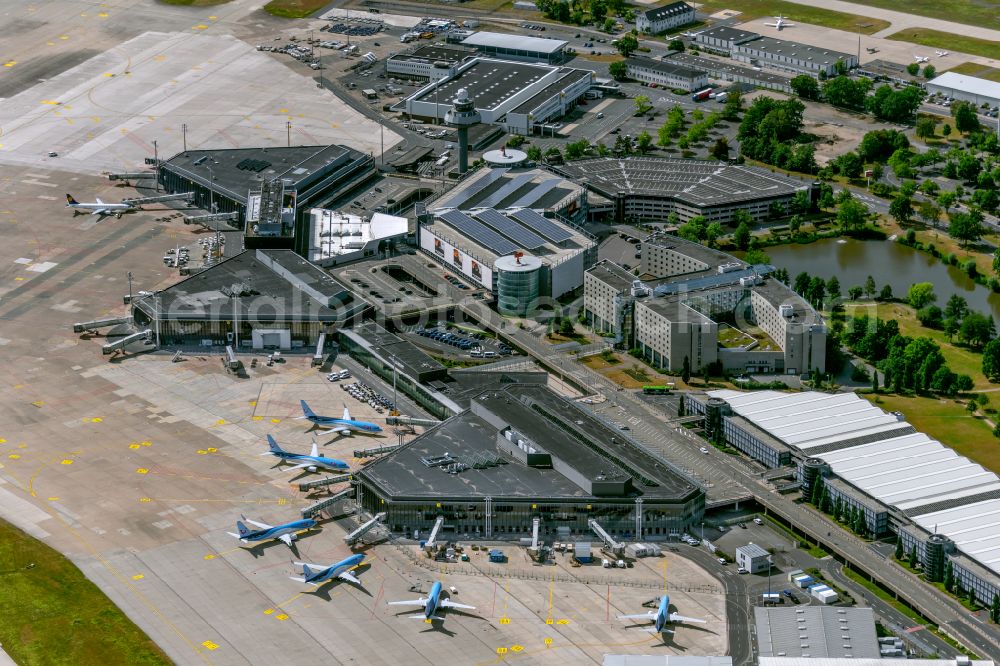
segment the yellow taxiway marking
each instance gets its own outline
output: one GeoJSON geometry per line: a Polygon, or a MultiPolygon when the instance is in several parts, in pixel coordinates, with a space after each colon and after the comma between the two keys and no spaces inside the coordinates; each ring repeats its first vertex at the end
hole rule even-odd
{"type": "Polygon", "coordinates": [[[282,108],[284,109],[279,109],[279,113],[284,114],[285,114],[289,113],[288,109],[286,109],[282,108]]]}
{"type": "Polygon", "coordinates": [[[252,419],[252,421],[262,421],[264,417],[262,416],[253,416],[252,419]]]}
{"type": "Polygon", "coordinates": [[[54,496],[52,497],[48,497],[47,500],[50,501],[57,501],[61,498],[54,496]]]}
{"type": "Polygon", "coordinates": [[[71,465],[75,462],[74,461],[70,459],[63,459],[60,464],[63,465],[71,465]]]}
{"type": "Polygon", "coordinates": [[[49,41],[46,43],[48,46],[52,46],[55,45],[55,42],[49,41]]]}
{"type": "Polygon", "coordinates": [[[140,448],[140,445],[138,444],[132,443],[134,444],[130,444],[129,447],[131,449],[136,450],[140,448]]]}
{"type": "Polygon", "coordinates": [[[7,457],[10,459],[16,460],[20,458],[21,456],[18,454],[11,454],[7,457]]]}
{"type": "Polygon", "coordinates": [[[42,104],[55,106],[60,104],[60,102],[52,100],[42,100],[41,102],[42,104]]]}
{"type": "Polygon", "coordinates": [[[201,644],[201,645],[206,648],[206,649],[211,651],[216,650],[219,646],[211,641],[206,641],[201,644]]]}
{"type": "Polygon", "coordinates": [[[22,277],[19,276],[14,278],[16,282],[17,281],[24,281],[25,279],[26,278],[22,277]]]}
{"type": "Polygon", "coordinates": [[[289,615],[283,613],[276,616],[277,619],[283,621],[289,619],[289,615]]]}
{"type": "Polygon", "coordinates": [[[10,60],[12,61],[8,61],[2,66],[7,67],[14,67],[12,66],[16,65],[16,61],[10,60]]]}
{"type": "Polygon", "coordinates": [[[193,26],[192,29],[195,30],[203,30],[207,29],[208,26],[204,24],[198,24],[200,25],[193,26]]]}
{"type": "Polygon", "coordinates": [[[272,423],[280,423],[281,421],[281,419],[277,418],[274,418],[270,419],[271,424],[272,423]]]}
{"type": "Polygon", "coordinates": [[[148,474],[149,470],[145,468],[138,468],[135,473],[142,474],[148,474]]]}
{"type": "Polygon", "coordinates": [[[137,574],[131,577],[134,580],[141,580],[145,577],[144,576],[143,574],[137,574]]]}
{"type": "Polygon", "coordinates": [[[217,16],[212,15],[214,16],[208,16],[208,20],[217,20],[217,16]]]}
{"type": "Polygon", "coordinates": [[[0,438],[0,444],[6,443],[8,441],[4,438],[0,438]]]}
{"type": "Polygon", "coordinates": [[[70,36],[66,35],[60,35],[59,38],[61,40],[68,40],[70,36]]]}
{"type": "Polygon", "coordinates": [[[38,401],[34,401],[31,403],[33,406],[40,407],[46,404],[45,403],[45,402],[41,400],[36,400],[38,401]]]}
{"type": "Polygon", "coordinates": [[[106,14],[108,13],[102,12],[97,15],[102,18],[106,18],[110,15],[106,14]]]}

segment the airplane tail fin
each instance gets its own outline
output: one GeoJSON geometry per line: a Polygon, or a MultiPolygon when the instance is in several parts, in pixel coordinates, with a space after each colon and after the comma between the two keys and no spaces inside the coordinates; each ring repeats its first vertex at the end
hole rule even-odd
{"type": "Polygon", "coordinates": [[[267,435],[267,439],[270,449],[271,453],[283,453],[283,451],[271,435],[267,435]]]}
{"type": "Polygon", "coordinates": [[[250,531],[245,524],[241,521],[237,521],[236,525],[240,538],[244,537],[250,533],[250,531]]]}
{"type": "Polygon", "coordinates": [[[316,414],[312,411],[304,400],[300,400],[300,404],[303,411],[304,416],[307,418],[316,416],[316,414]]]}
{"type": "Polygon", "coordinates": [[[306,580],[307,579],[311,577],[314,573],[309,567],[306,563],[302,565],[303,569],[303,573],[306,580]]]}
{"type": "Polygon", "coordinates": [[[71,194],[67,193],[66,196],[68,206],[69,205],[76,205],[79,203],[71,194]]]}

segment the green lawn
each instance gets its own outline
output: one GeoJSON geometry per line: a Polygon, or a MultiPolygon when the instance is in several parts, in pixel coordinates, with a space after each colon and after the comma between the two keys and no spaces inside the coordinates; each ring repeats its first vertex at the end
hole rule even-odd
{"type": "Polygon", "coordinates": [[[881,408],[888,411],[899,411],[914,428],[943,443],[956,452],[993,471],[1000,473],[1000,441],[994,437],[988,424],[980,418],[969,416],[964,404],[947,398],[864,394],[864,397],[875,402],[881,408]]]}
{"type": "Polygon", "coordinates": [[[834,11],[780,0],[740,0],[736,2],[729,0],[706,0],[699,8],[700,12],[710,14],[726,9],[741,11],[739,19],[743,20],[780,15],[791,16],[795,21],[853,32],[861,32],[865,34],[872,34],[889,27],[891,23],[879,19],[834,11]]]}
{"type": "Polygon", "coordinates": [[[329,0],[272,0],[262,7],[267,12],[275,16],[290,18],[302,18],[307,17],[329,4],[329,0]]]}
{"type": "MultiPolygon", "coordinates": [[[[991,58],[996,58],[1000,52],[1000,42],[991,41],[923,28],[910,28],[888,35],[887,39],[899,41],[904,41],[928,47],[991,58]]],[[[993,20],[996,22],[996,15],[993,20]]]]}
{"type": "MultiPolygon", "coordinates": [[[[857,0],[858,3],[901,12],[994,29],[1000,29],[1000,12],[998,12],[996,3],[989,0],[949,0],[945,2],[938,0],[857,0]]],[[[960,50],[956,45],[955,50],[960,50]]]]}
{"type": "Polygon", "coordinates": [[[147,637],[92,583],[67,559],[54,550],[7,523],[0,521],[0,642],[7,653],[19,664],[65,664],[74,666],[124,664],[170,664],[166,655],[147,637]]]}
{"type": "Polygon", "coordinates": [[[947,70],[949,71],[985,79],[997,82],[1000,82],[1000,69],[991,67],[977,63],[970,62],[966,62],[947,70]]]}

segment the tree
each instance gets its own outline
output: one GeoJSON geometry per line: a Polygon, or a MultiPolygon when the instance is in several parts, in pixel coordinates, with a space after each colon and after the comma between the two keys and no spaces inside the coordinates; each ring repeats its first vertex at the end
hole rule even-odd
{"type": "Polygon", "coordinates": [[[790,85],[794,93],[805,99],[812,100],[818,100],[820,95],[820,88],[816,79],[810,75],[802,74],[791,79],[790,85]]]}
{"type": "Polygon", "coordinates": [[[800,272],[794,279],[793,288],[794,291],[804,298],[808,298],[811,279],[808,273],[804,272],[800,272]]]}
{"type": "Polygon", "coordinates": [[[929,64],[923,68],[922,73],[925,79],[933,79],[936,75],[936,69],[933,65],[929,64]]]}
{"type": "Polygon", "coordinates": [[[872,389],[873,393],[877,394],[879,393],[879,389],[878,372],[876,368],[872,374],[872,389]]]}
{"type": "Polygon", "coordinates": [[[956,212],[949,216],[950,220],[948,232],[951,236],[961,241],[963,247],[967,246],[968,242],[973,241],[979,241],[985,230],[982,224],[982,214],[973,209],[968,213],[960,212],[956,212]]]}
{"type": "Polygon", "coordinates": [[[636,146],[639,153],[644,154],[649,151],[653,143],[651,135],[647,131],[643,130],[636,138],[636,146]]]}
{"type": "Polygon", "coordinates": [[[898,223],[903,224],[907,223],[912,217],[913,211],[912,202],[909,196],[903,194],[899,194],[891,201],[889,209],[889,213],[898,223]]]}
{"type": "Polygon", "coordinates": [[[734,234],[734,241],[740,250],[745,250],[749,248],[751,237],[751,231],[749,226],[745,221],[741,221],[734,234]]]}
{"type": "Polygon", "coordinates": [[[637,95],[634,100],[635,111],[636,115],[642,115],[652,108],[649,97],[644,95],[637,95]]]}
{"type": "Polygon", "coordinates": [[[714,246],[716,240],[723,235],[723,230],[721,224],[717,222],[713,222],[706,227],[705,237],[706,243],[710,246],[714,246]]]}
{"type": "Polygon", "coordinates": [[[885,284],[880,291],[877,300],[881,301],[886,302],[892,301],[894,297],[892,288],[890,284],[885,284]]]}
{"type": "Polygon", "coordinates": [[[916,546],[914,544],[911,548],[908,559],[908,563],[911,569],[915,569],[918,561],[918,558],[916,546]]]}
{"type": "Polygon", "coordinates": [[[591,18],[594,22],[596,24],[603,21],[607,12],[607,6],[603,0],[591,0],[589,7],[591,18]]]}
{"type": "Polygon", "coordinates": [[[685,356],[683,360],[682,373],[682,380],[685,384],[689,384],[691,375],[691,369],[690,362],[688,356],[685,356]]]}
{"type": "Polygon", "coordinates": [[[871,275],[867,276],[864,288],[865,295],[870,299],[873,297],[876,292],[876,285],[873,277],[871,275]]]}
{"type": "Polygon", "coordinates": [[[568,337],[573,335],[575,331],[574,326],[571,319],[567,317],[563,317],[560,322],[560,327],[559,331],[561,335],[568,337]]]}
{"type": "Polygon", "coordinates": [[[951,107],[951,114],[955,120],[955,127],[959,132],[966,133],[977,131],[980,127],[980,125],[975,105],[971,103],[963,101],[955,101],[951,107]]]}
{"type": "Polygon", "coordinates": [[[942,128],[942,134],[944,137],[948,137],[952,133],[952,129],[950,124],[944,124],[942,128]]]}
{"type": "Polygon", "coordinates": [[[968,305],[966,299],[954,293],[947,301],[944,311],[944,317],[953,318],[960,321],[969,311],[968,305]]]}
{"type": "Polygon", "coordinates": [[[898,534],[897,537],[894,556],[897,561],[901,561],[903,559],[904,551],[901,537],[898,534]]]}
{"type": "Polygon", "coordinates": [[[730,148],[728,143],[728,139],[724,136],[721,136],[713,145],[709,151],[710,156],[718,160],[724,161],[729,159],[730,148]]]}
{"type": "Polygon", "coordinates": [[[871,84],[870,80],[866,78],[854,80],[846,76],[838,76],[825,82],[822,88],[824,97],[831,105],[858,110],[865,109],[865,99],[871,84]]]}
{"type": "Polygon", "coordinates": [[[611,77],[617,81],[624,81],[627,77],[627,63],[624,61],[617,61],[611,63],[609,66],[609,73],[611,77]]]}
{"type": "Polygon", "coordinates": [[[836,276],[832,276],[826,283],[826,291],[832,299],[839,299],[841,295],[841,286],[839,280],[836,276]]]}
{"type": "Polygon", "coordinates": [[[922,117],[917,120],[915,127],[915,132],[916,136],[924,139],[934,137],[936,129],[937,123],[932,117],[922,117]]]}
{"type": "Polygon", "coordinates": [[[849,287],[848,292],[849,300],[856,301],[860,299],[862,295],[863,291],[862,287],[858,286],[854,286],[850,288],[849,287]]]}
{"type": "Polygon", "coordinates": [[[603,26],[603,30],[609,33],[613,32],[615,28],[616,22],[614,18],[609,17],[604,20],[603,26]]]}
{"type": "Polygon", "coordinates": [[[936,301],[933,284],[929,282],[913,283],[908,290],[907,299],[908,303],[914,308],[919,310],[927,305],[936,301]]]}
{"type": "Polygon", "coordinates": [[[983,348],[982,365],[982,370],[984,374],[990,381],[995,383],[1000,381],[1000,339],[995,339],[988,342],[983,348]]]}
{"type": "Polygon", "coordinates": [[[948,560],[945,567],[943,583],[945,588],[948,592],[952,592],[954,588],[954,575],[953,566],[951,560],[948,560]]]}
{"type": "Polygon", "coordinates": [[[863,173],[864,164],[860,157],[856,152],[850,151],[838,157],[834,163],[839,174],[848,178],[857,178],[863,173]]]}
{"type": "Polygon", "coordinates": [[[1000,594],[994,594],[991,604],[990,613],[991,620],[995,623],[1000,623],[1000,594]]]}
{"type": "Polygon", "coordinates": [[[920,69],[918,64],[915,62],[907,64],[906,69],[907,73],[912,76],[916,76],[919,72],[920,69]]]}
{"type": "Polygon", "coordinates": [[[623,57],[627,58],[638,49],[639,46],[637,38],[631,34],[626,34],[618,39],[615,46],[618,51],[623,57]]]}
{"type": "Polygon", "coordinates": [[[847,231],[859,229],[863,227],[867,218],[868,211],[866,207],[852,197],[841,202],[838,206],[836,216],[837,222],[847,231]]]}
{"type": "Polygon", "coordinates": [[[542,156],[542,151],[540,147],[532,145],[527,148],[526,153],[529,160],[536,162],[541,160],[542,156]]]}
{"type": "Polygon", "coordinates": [[[959,330],[959,337],[974,348],[983,348],[995,335],[995,327],[992,317],[988,317],[976,312],[970,312],[962,321],[959,330]]]}
{"type": "Polygon", "coordinates": [[[668,49],[672,51],[683,52],[685,51],[685,46],[684,41],[678,38],[670,41],[668,45],[668,49]]]}
{"type": "Polygon", "coordinates": [[[737,90],[731,90],[727,92],[722,114],[722,119],[729,121],[734,121],[738,119],[740,114],[743,110],[742,94],[737,90]]]}
{"type": "Polygon", "coordinates": [[[950,207],[954,205],[957,199],[957,195],[952,191],[945,191],[938,195],[936,200],[939,206],[943,208],[945,213],[947,214],[950,207]]]}

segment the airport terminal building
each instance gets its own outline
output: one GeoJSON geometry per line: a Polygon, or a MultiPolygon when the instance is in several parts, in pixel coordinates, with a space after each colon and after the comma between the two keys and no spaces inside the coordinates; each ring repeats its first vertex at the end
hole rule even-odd
{"type": "Polygon", "coordinates": [[[584,286],[584,318],[595,331],[613,336],[617,345],[638,350],[652,365],[669,370],[681,370],[686,358],[693,373],[711,365],[730,372],[756,374],[801,374],[825,367],[827,329],[820,315],[796,293],[769,275],[772,266],[746,264],[727,254],[665,234],[655,234],[642,243],[642,261],[638,276],[605,259],[586,271],[584,286]]]}
{"type": "Polygon", "coordinates": [[[205,150],[191,150],[180,153],[161,163],[158,171],[160,183],[170,193],[193,192],[193,199],[198,206],[214,213],[237,213],[237,227],[245,230],[245,247],[251,248],[292,249],[305,257],[310,246],[309,209],[325,206],[376,175],[373,157],[344,146],[329,145],[205,150]]]}
{"type": "Polygon", "coordinates": [[[540,534],[590,535],[592,520],[614,537],[632,540],[663,540],[681,533],[701,521],[705,503],[703,489],[687,477],[646,452],[620,432],[542,385],[509,384],[482,391],[473,397],[469,409],[431,428],[402,448],[374,462],[357,473],[358,500],[365,512],[386,512],[385,524],[396,534],[417,536],[428,531],[439,517],[444,517],[443,533],[469,538],[496,539],[531,536],[533,519],[540,519],[540,534]]]}
{"type": "Polygon", "coordinates": [[[707,422],[720,426],[726,442],[771,468],[788,467],[807,498],[818,482],[830,505],[861,511],[869,532],[877,536],[897,534],[906,554],[915,549],[929,581],[940,582],[949,563],[958,587],[965,591],[974,590],[977,600],[988,605],[1000,591],[1000,477],[912,427],[901,413],[888,413],[854,393],[781,393],[772,391],[744,392],[725,389],[685,399],[690,414],[704,414],[707,422]]]}
{"type": "Polygon", "coordinates": [[[647,223],[666,222],[671,213],[676,213],[681,223],[703,215],[709,222],[730,223],[737,210],[746,210],[754,220],[768,219],[774,205],[786,206],[802,190],[813,196],[814,182],[796,179],[758,167],[734,165],[712,160],[646,157],[580,159],[552,169],[558,173],[583,184],[590,190],[614,202],[615,220],[622,223],[647,223]]]}
{"type": "Polygon", "coordinates": [[[625,60],[628,78],[645,83],[653,83],[666,88],[677,89],[690,92],[704,88],[709,84],[706,71],[670,61],[659,60],[651,58],[633,56],[625,60]]]}

